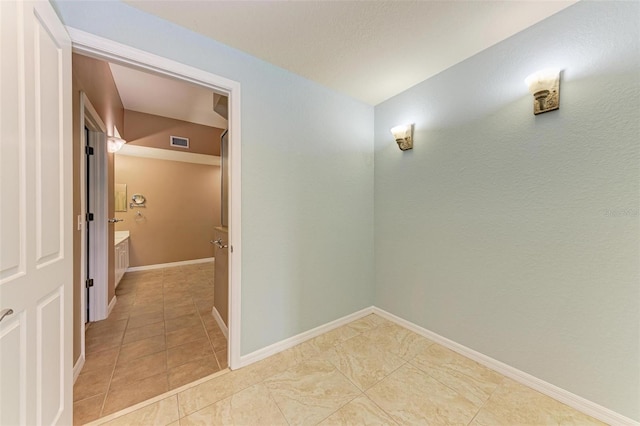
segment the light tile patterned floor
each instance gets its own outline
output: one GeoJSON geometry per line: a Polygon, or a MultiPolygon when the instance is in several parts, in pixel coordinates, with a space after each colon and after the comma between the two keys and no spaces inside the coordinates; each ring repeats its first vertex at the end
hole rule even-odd
{"type": "Polygon", "coordinates": [[[91,324],[86,333],[86,362],[74,386],[74,423],[81,424],[120,410],[211,374],[227,367],[227,343],[225,338],[211,314],[213,303],[213,262],[155,270],[126,273],[116,290],[117,303],[108,319],[91,324]]]}
{"type": "Polygon", "coordinates": [[[375,315],[370,315],[242,369],[225,373],[107,423],[111,425],[149,424],[178,426],[201,425],[357,425],[363,424],[406,425],[602,425],[598,421],[535,391],[519,384],[389,321],[375,315]]]}

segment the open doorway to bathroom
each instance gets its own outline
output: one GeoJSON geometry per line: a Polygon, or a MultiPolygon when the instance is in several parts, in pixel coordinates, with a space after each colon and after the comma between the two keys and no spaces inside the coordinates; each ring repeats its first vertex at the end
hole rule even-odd
{"type": "Polygon", "coordinates": [[[108,195],[110,217],[108,250],[114,250],[113,262],[109,266],[109,278],[104,292],[108,301],[108,318],[91,323],[82,342],[85,366],[80,366],[74,391],[74,410],[76,418],[88,421],[117,411],[226,368],[228,364],[228,273],[220,274],[219,269],[227,270],[228,235],[222,221],[222,180],[220,144],[227,127],[227,119],[213,110],[222,111],[227,97],[206,88],[75,54],[74,59],[74,83],[96,99],[98,115],[105,116],[106,137],[120,123],[121,136],[129,142],[119,151],[108,157],[109,182],[101,189],[108,195]],[[197,97],[194,88],[206,94],[208,113],[217,115],[218,123],[203,123],[202,117],[198,118],[197,97]],[[145,108],[140,99],[148,93],[155,94],[145,108]],[[99,94],[110,90],[110,102],[101,102],[99,94]],[[165,102],[174,109],[160,110],[161,98],[172,98],[165,102]],[[97,76],[108,77],[106,82],[87,81],[97,76]],[[83,75],[82,67],[82,63],[91,71],[83,75]],[[142,94],[132,89],[143,87],[142,94]]]}

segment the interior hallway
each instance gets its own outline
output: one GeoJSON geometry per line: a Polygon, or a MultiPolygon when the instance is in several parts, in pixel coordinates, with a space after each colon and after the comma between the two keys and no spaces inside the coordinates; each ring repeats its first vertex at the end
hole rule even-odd
{"type": "Polygon", "coordinates": [[[120,410],[216,372],[227,367],[227,341],[211,314],[213,303],[213,262],[139,272],[127,272],[116,289],[117,303],[107,320],[92,323],[86,332],[86,362],[74,386],[74,424],[81,424],[120,410]]]}
{"type": "Polygon", "coordinates": [[[180,390],[163,399],[113,419],[106,423],[112,425],[148,424],[177,426],[198,425],[346,425],[365,424],[414,425],[419,424],[460,425],[602,425],[598,421],[474,362],[376,315],[369,315],[280,353],[236,371],[227,371],[203,382],[180,390]]]}

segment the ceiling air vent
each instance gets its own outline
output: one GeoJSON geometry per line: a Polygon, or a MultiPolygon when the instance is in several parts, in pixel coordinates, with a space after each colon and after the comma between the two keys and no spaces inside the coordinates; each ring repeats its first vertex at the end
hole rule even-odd
{"type": "Polygon", "coordinates": [[[189,148],[189,138],[179,137],[175,136],[171,136],[170,139],[170,146],[175,147],[185,148],[189,148]]]}

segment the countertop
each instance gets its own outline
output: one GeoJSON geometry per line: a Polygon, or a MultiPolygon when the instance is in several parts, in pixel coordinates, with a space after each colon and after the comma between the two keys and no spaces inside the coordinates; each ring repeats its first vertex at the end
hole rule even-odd
{"type": "Polygon", "coordinates": [[[129,238],[129,231],[115,231],[114,246],[119,244],[125,240],[129,238]]]}

